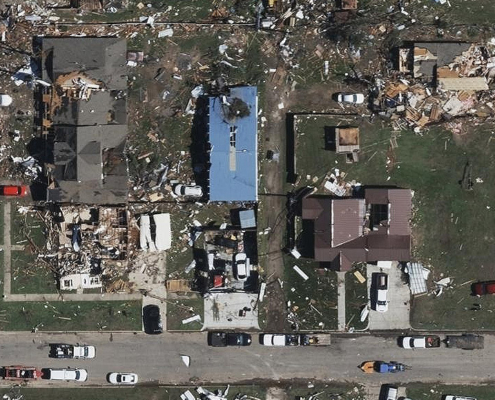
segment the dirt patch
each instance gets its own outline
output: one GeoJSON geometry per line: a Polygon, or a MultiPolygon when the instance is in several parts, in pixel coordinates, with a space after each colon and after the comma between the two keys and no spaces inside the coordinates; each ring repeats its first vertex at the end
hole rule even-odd
{"type": "Polygon", "coordinates": [[[288,400],[288,398],[287,394],[283,388],[279,387],[271,387],[267,389],[266,398],[266,400],[288,400]]]}

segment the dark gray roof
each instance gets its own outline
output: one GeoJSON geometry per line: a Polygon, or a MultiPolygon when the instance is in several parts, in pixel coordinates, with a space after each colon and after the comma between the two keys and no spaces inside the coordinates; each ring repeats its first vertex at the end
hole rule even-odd
{"type": "Polygon", "coordinates": [[[60,106],[54,112],[52,119],[54,125],[76,125],[80,126],[91,125],[118,124],[127,124],[126,99],[120,91],[99,91],[91,93],[88,100],[73,99],[68,97],[62,97],[60,106]]]}
{"type": "Polygon", "coordinates": [[[125,90],[127,86],[126,63],[126,40],[118,38],[59,37],[55,38],[43,38],[42,43],[42,79],[51,83],[55,82],[58,77],[76,71],[83,72],[88,76],[103,83],[106,88],[118,90],[125,90]]]}
{"type": "Polygon", "coordinates": [[[127,196],[127,169],[124,152],[127,130],[126,125],[100,125],[92,127],[55,126],[54,161],[55,169],[53,175],[59,188],[48,190],[48,200],[62,202],[76,202],[110,204],[117,203],[125,203],[127,196]]]}
{"type": "Polygon", "coordinates": [[[414,65],[414,77],[424,76],[430,78],[435,76],[436,68],[448,65],[453,61],[455,57],[460,55],[469,49],[472,43],[458,42],[414,42],[414,49],[426,49],[434,57],[431,59],[426,59],[422,60],[416,58],[416,52],[415,50],[414,65]]]}

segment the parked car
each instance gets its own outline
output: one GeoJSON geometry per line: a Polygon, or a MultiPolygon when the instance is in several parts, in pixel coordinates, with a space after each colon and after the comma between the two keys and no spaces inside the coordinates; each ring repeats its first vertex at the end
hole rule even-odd
{"type": "Polygon", "coordinates": [[[386,312],[388,309],[388,303],[387,299],[388,289],[388,275],[384,273],[377,273],[376,276],[376,288],[377,292],[376,303],[376,311],[381,312],[386,312]]]}
{"type": "Polygon", "coordinates": [[[96,350],[94,346],[83,345],[61,344],[50,344],[50,348],[49,357],[54,358],[82,359],[90,359],[95,358],[96,354],[96,350]]]}
{"type": "Polygon", "coordinates": [[[245,281],[249,275],[249,260],[246,255],[245,253],[237,253],[234,258],[235,268],[235,276],[237,280],[241,281],[245,281]]]}
{"type": "Polygon", "coordinates": [[[446,395],[443,400],[477,400],[476,398],[472,397],[462,396],[446,395]]]}
{"type": "Polygon", "coordinates": [[[109,374],[107,378],[109,383],[120,385],[133,385],[137,383],[138,381],[138,375],[134,373],[120,373],[114,372],[109,374]]]}
{"type": "Polygon", "coordinates": [[[338,93],[336,98],[339,103],[362,104],[364,101],[364,95],[360,93],[338,93]]]}
{"type": "Polygon", "coordinates": [[[208,345],[214,347],[239,346],[247,346],[251,345],[252,340],[250,334],[245,333],[241,333],[213,332],[208,332],[208,345]]]}
{"type": "Polygon", "coordinates": [[[440,347],[441,341],[439,336],[429,335],[431,336],[407,336],[401,338],[401,344],[402,348],[406,349],[423,348],[436,348],[440,347]]]}
{"type": "Polygon", "coordinates": [[[163,332],[163,326],[161,320],[161,316],[159,307],[151,304],[144,307],[143,310],[143,317],[144,329],[145,333],[150,334],[159,334],[163,332]]]}
{"type": "Polygon", "coordinates": [[[188,185],[178,184],[174,189],[174,193],[178,196],[203,197],[202,196],[203,194],[201,186],[195,185],[188,185]]]}
{"type": "Polygon", "coordinates": [[[480,295],[478,296],[489,294],[495,294],[495,281],[485,281],[483,282],[478,282],[473,284],[472,287],[472,291],[474,295],[480,295]]]}
{"type": "Polygon", "coordinates": [[[50,368],[42,370],[43,374],[43,379],[55,380],[74,381],[86,381],[88,377],[88,373],[85,369],[63,368],[50,368]]]}
{"type": "Polygon", "coordinates": [[[27,193],[27,186],[21,185],[18,186],[14,185],[3,185],[1,186],[0,187],[0,191],[1,195],[6,196],[11,196],[22,197],[26,195],[27,193]]]}
{"type": "Polygon", "coordinates": [[[390,385],[387,387],[386,396],[386,400],[397,400],[398,392],[398,388],[395,386],[390,385]]]}
{"type": "Polygon", "coordinates": [[[0,94],[0,106],[9,106],[11,103],[12,105],[13,100],[11,96],[6,94],[0,94]]]}

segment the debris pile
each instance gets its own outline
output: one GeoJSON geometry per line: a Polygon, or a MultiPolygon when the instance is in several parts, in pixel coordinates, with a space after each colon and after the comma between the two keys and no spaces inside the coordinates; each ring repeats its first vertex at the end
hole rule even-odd
{"type": "MultiPolygon", "coordinates": [[[[457,117],[466,116],[486,119],[494,116],[494,105],[491,100],[495,92],[489,88],[495,76],[495,46],[489,43],[485,46],[463,43],[437,42],[439,43],[417,43],[411,48],[399,48],[399,72],[408,75],[407,79],[401,74],[396,74],[386,81],[376,77],[372,90],[376,95],[373,102],[373,110],[383,117],[390,120],[395,131],[412,127],[417,134],[426,126],[450,120],[457,117]]],[[[459,132],[459,125],[450,126],[453,131],[459,132]]]]}

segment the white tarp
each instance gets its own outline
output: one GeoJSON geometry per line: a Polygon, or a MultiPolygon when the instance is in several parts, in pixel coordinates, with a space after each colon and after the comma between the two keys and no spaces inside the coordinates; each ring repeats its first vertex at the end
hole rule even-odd
{"type": "Polygon", "coordinates": [[[154,214],[153,217],[156,227],[155,243],[157,251],[162,251],[167,250],[171,248],[171,240],[172,242],[171,230],[170,213],[163,213],[161,214],[154,214]]]}
{"type": "Polygon", "coordinates": [[[140,246],[143,251],[147,251],[148,250],[152,251],[156,251],[156,247],[153,241],[151,236],[150,217],[147,215],[142,215],[140,218],[140,246]]]}
{"type": "Polygon", "coordinates": [[[411,294],[414,295],[424,293],[428,292],[427,291],[426,281],[424,275],[424,267],[419,263],[407,263],[407,272],[409,275],[409,283],[411,294]]]}

